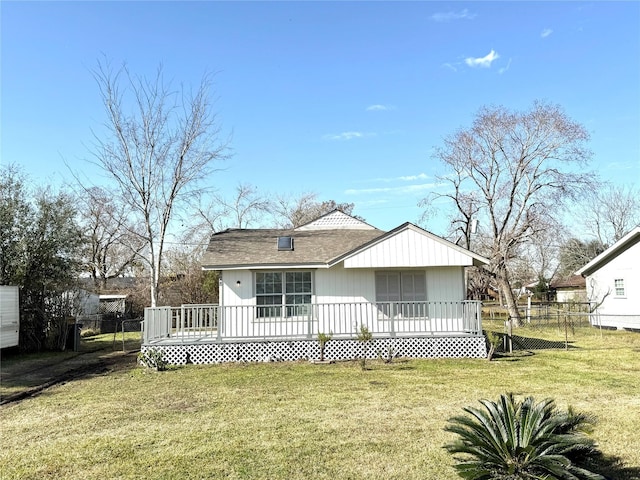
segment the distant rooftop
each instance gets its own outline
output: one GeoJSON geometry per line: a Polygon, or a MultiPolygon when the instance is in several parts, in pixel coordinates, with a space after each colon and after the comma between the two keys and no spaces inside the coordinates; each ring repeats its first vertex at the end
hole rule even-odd
{"type": "Polygon", "coordinates": [[[375,228],[365,222],[357,219],[338,210],[334,210],[304,225],[295,228],[296,231],[319,230],[324,230],[347,229],[352,230],[356,229],[369,230],[376,230],[375,228]]]}

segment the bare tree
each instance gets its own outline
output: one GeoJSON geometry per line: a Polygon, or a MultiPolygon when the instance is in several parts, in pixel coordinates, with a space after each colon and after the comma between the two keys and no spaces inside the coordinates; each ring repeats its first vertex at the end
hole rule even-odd
{"type": "Polygon", "coordinates": [[[94,163],[105,171],[114,182],[121,200],[145,227],[142,236],[146,246],[140,256],[148,266],[150,273],[151,306],[155,306],[159,295],[162,260],[167,235],[176,212],[211,172],[213,163],[225,157],[228,145],[219,139],[220,129],[209,97],[213,79],[206,74],[195,91],[182,87],[174,91],[170,84],[165,83],[161,67],[151,81],[131,74],[126,65],[114,71],[108,62],[99,62],[94,77],[98,85],[107,116],[105,138],[95,134],[94,163]]]}
{"type": "Polygon", "coordinates": [[[122,203],[118,202],[119,198],[103,187],[90,187],[84,189],[78,195],[78,213],[79,221],[84,231],[85,242],[84,253],[84,267],[93,279],[95,286],[105,288],[108,280],[131,272],[131,267],[146,245],[143,239],[143,233],[131,219],[128,207],[122,203]]]}
{"type": "Polygon", "coordinates": [[[438,179],[451,187],[448,192],[431,196],[423,201],[424,206],[439,198],[450,200],[453,205],[452,224],[459,224],[465,232],[470,230],[473,220],[478,219],[487,226],[490,243],[487,254],[491,261],[490,268],[507,304],[511,317],[520,320],[510,278],[509,265],[523,246],[553,224],[552,219],[561,212],[567,201],[573,199],[591,183],[593,176],[580,169],[592,155],[585,146],[589,136],[583,126],[570,120],[559,106],[536,102],[529,112],[512,112],[502,107],[485,107],[479,111],[471,128],[459,131],[445,139],[444,146],[438,149],[435,155],[449,171],[438,179]]]}
{"type": "Polygon", "coordinates": [[[165,258],[167,276],[164,276],[163,298],[168,304],[176,306],[186,304],[216,303],[218,299],[218,283],[219,273],[214,271],[206,271],[201,268],[201,257],[204,250],[203,246],[174,247],[167,250],[165,258]]]}
{"type": "Polygon", "coordinates": [[[598,240],[593,240],[586,242],[576,238],[570,238],[559,247],[559,277],[566,278],[575,274],[575,272],[588,263],[607,248],[598,240]]]}
{"type": "Polygon", "coordinates": [[[599,189],[592,189],[581,204],[579,217],[587,234],[594,237],[601,245],[610,246],[632,230],[635,226],[640,225],[640,192],[637,187],[620,185],[605,184],[599,189]]]}
{"type": "MultiPolygon", "coordinates": [[[[352,203],[338,203],[334,200],[318,201],[316,193],[308,192],[295,197],[285,196],[278,196],[274,202],[273,209],[274,222],[278,228],[294,228],[309,222],[334,210],[339,210],[346,214],[351,215],[355,205],[352,203]]],[[[360,216],[354,217],[363,220],[360,216]]]]}
{"type": "Polygon", "coordinates": [[[194,207],[200,220],[197,224],[196,228],[203,230],[209,235],[226,228],[246,228],[261,222],[262,218],[271,211],[271,203],[265,196],[261,195],[254,185],[239,183],[236,187],[232,199],[226,198],[219,194],[215,194],[211,197],[206,197],[198,194],[195,198],[198,204],[194,207]]]}

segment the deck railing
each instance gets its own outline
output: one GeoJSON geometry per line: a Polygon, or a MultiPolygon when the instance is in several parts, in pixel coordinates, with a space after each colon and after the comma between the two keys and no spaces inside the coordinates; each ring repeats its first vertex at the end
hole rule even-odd
{"type": "Polygon", "coordinates": [[[186,305],[179,307],[158,307],[145,309],[144,332],[144,343],[171,339],[187,343],[202,341],[230,341],[264,339],[303,339],[316,338],[319,332],[330,333],[336,338],[355,338],[362,324],[377,337],[447,335],[478,335],[482,334],[481,315],[481,301],[462,301],[458,302],[380,302],[328,303],[276,306],[246,306],[186,305]]]}

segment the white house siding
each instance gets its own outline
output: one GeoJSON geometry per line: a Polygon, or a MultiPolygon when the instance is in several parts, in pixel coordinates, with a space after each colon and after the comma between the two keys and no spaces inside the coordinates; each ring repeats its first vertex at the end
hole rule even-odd
{"type": "Polygon", "coordinates": [[[464,267],[432,267],[427,270],[427,301],[456,302],[465,300],[466,294],[465,290],[464,267]]]}
{"type": "Polygon", "coordinates": [[[329,269],[317,270],[315,273],[315,299],[316,303],[347,303],[375,301],[375,277],[374,270],[370,269],[345,269],[343,265],[339,264],[329,269]]]}
{"type": "Polygon", "coordinates": [[[94,315],[98,313],[99,303],[99,295],[82,289],[80,289],[77,293],[73,292],[70,295],[73,297],[77,296],[78,304],[78,312],[82,315],[94,315]]]}
{"type": "Polygon", "coordinates": [[[599,302],[605,299],[598,309],[600,323],[604,326],[613,326],[621,328],[629,328],[640,329],[640,243],[637,243],[617,256],[587,277],[586,281],[589,300],[593,302],[599,302]],[[625,294],[621,296],[616,296],[615,279],[623,279],[625,294]]]}
{"type": "Polygon", "coordinates": [[[345,259],[344,264],[346,268],[385,268],[421,266],[469,266],[473,264],[473,260],[471,256],[424,233],[408,228],[364,250],[345,259]]]}
{"type": "MultiPolygon", "coordinates": [[[[313,291],[312,302],[317,308],[312,314],[292,319],[254,318],[254,309],[245,307],[255,306],[254,278],[251,270],[231,270],[221,272],[220,304],[225,306],[222,333],[229,337],[262,336],[305,336],[311,331],[344,332],[352,331],[358,322],[365,322],[374,333],[389,329],[389,319],[384,319],[376,307],[375,273],[380,268],[345,268],[341,263],[329,269],[313,269],[313,291]]],[[[419,329],[424,332],[462,330],[462,316],[459,302],[465,299],[464,267],[396,268],[386,270],[409,271],[424,271],[426,276],[427,302],[440,302],[430,306],[427,316],[421,319],[394,317],[394,328],[398,331],[416,331],[416,322],[423,322],[419,329]]]]}
{"type": "Polygon", "coordinates": [[[586,291],[583,289],[578,289],[574,290],[556,290],[556,301],[560,303],[567,302],[586,302],[586,291]]]}
{"type": "Polygon", "coordinates": [[[5,348],[15,346],[19,344],[19,292],[17,286],[3,286],[0,286],[0,348],[5,348]]]}
{"type": "Polygon", "coordinates": [[[254,297],[253,274],[250,270],[229,270],[227,271],[222,271],[220,278],[221,283],[219,292],[220,304],[233,306],[248,305],[255,305],[254,297]]]}

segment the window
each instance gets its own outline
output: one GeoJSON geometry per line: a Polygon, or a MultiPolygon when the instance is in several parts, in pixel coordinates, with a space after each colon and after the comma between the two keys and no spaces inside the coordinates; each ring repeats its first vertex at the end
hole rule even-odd
{"type": "Polygon", "coordinates": [[[311,272],[296,271],[294,272],[256,272],[255,280],[256,303],[258,307],[258,317],[281,317],[284,311],[286,317],[308,314],[310,310],[309,305],[311,304],[312,288],[311,272]]]}
{"type": "Polygon", "coordinates": [[[404,317],[417,317],[426,316],[426,278],[424,272],[376,272],[376,300],[379,312],[386,316],[393,316],[400,314],[404,317]]]}
{"type": "Polygon", "coordinates": [[[625,297],[624,279],[615,279],[614,282],[615,291],[615,295],[619,297],[625,297]]]}
{"type": "Polygon", "coordinates": [[[282,294],[282,274],[278,272],[258,272],[256,275],[256,303],[258,306],[258,317],[268,317],[281,316],[282,294]]]}
{"type": "Polygon", "coordinates": [[[279,251],[289,251],[293,250],[293,238],[289,236],[285,236],[283,237],[278,237],[277,243],[277,247],[279,251]]]}

